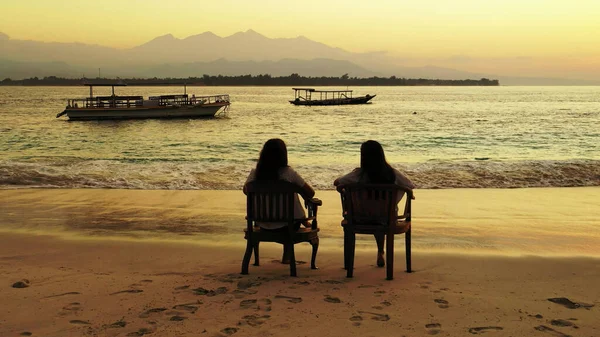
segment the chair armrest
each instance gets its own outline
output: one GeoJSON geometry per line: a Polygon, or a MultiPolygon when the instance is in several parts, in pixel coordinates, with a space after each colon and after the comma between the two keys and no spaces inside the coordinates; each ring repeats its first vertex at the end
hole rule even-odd
{"type": "Polygon", "coordinates": [[[307,206],[307,208],[309,203],[318,206],[322,206],[322,201],[319,199],[314,197],[306,201],[307,206]]]}
{"type": "Polygon", "coordinates": [[[312,219],[311,226],[312,229],[315,230],[318,228],[317,214],[319,205],[320,206],[322,206],[322,202],[320,199],[316,198],[310,198],[312,199],[305,200],[305,205],[307,209],[308,214],[308,218],[312,219]]]}

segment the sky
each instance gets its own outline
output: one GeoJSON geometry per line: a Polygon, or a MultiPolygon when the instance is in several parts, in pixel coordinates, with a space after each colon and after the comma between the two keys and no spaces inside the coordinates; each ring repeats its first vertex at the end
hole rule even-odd
{"type": "Polygon", "coordinates": [[[600,0],[421,0],[417,1],[391,0],[356,1],[352,0],[309,0],[297,1],[275,0],[223,0],[219,1],[195,0],[104,0],[100,1],[80,0],[0,0],[0,31],[15,39],[66,42],[80,42],[122,48],[132,47],[169,33],[180,39],[210,30],[221,37],[252,29],[270,38],[305,36],[313,40],[354,52],[386,51],[391,55],[399,57],[407,65],[423,65],[432,64],[457,68],[510,68],[514,72],[530,71],[534,68],[560,74],[583,73],[600,73],[600,0]]]}

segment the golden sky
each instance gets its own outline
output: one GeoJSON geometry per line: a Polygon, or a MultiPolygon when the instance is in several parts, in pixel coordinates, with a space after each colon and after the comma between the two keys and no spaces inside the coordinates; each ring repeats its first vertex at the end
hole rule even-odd
{"type": "Polygon", "coordinates": [[[239,31],[254,30],[270,38],[305,36],[310,39],[354,52],[383,51],[409,59],[440,59],[462,56],[485,59],[536,58],[548,64],[582,67],[592,65],[597,68],[600,57],[600,0],[421,0],[417,1],[389,0],[356,1],[352,0],[223,0],[219,1],[193,0],[104,0],[100,1],[80,0],[0,0],[0,30],[14,39],[27,39],[43,41],[80,42],[123,48],[139,45],[155,37],[169,33],[179,38],[210,31],[220,36],[227,36],[239,31]]]}

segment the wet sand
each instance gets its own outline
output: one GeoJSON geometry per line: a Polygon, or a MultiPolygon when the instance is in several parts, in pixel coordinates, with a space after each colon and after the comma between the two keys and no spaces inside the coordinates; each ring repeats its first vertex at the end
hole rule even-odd
{"type": "MultiPolygon", "coordinates": [[[[600,187],[586,187],[580,188],[482,189],[417,190],[413,209],[414,251],[431,252],[507,255],[600,256],[600,187]]],[[[187,241],[209,245],[243,246],[242,230],[245,226],[245,198],[241,191],[226,191],[190,190],[184,191],[148,190],[60,189],[24,189],[20,190],[0,190],[0,232],[52,235],[76,239],[105,238],[122,240],[175,241],[187,241]]],[[[340,199],[337,191],[317,191],[324,205],[318,210],[322,250],[341,250],[342,240],[340,199]]],[[[372,249],[372,238],[359,236],[358,249],[372,249]]]]}

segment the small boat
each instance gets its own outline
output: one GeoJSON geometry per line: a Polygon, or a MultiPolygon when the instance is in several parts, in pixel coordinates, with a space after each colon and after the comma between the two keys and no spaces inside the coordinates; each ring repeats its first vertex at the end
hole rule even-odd
{"type": "Polygon", "coordinates": [[[352,90],[317,90],[313,88],[293,88],[295,99],[289,102],[295,105],[304,105],[308,106],[319,105],[319,106],[326,105],[335,105],[358,104],[366,104],[377,95],[370,95],[368,94],[364,96],[352,97],[352,90]]]}
{"type": "Polygon", "coordinates": [[[103,83],[83,84],[89,86],[90,96],[86,98],[74,99],[69,99],[65,110],[56,115],[56,119],[65,115],[71,120],[94,120],[117,119],[139,119],[162,118],[180,118],[213,117],[218,113],[226,113],[230,105],[229,95],[191,96],[187,94],[151,96],[146,99],[142,96],[116,96],[114,90],[115,86],[126,86],[126,84],[103,83]],[[93,86],[112,87],[112,96],[93,96],[93,86]]]}

